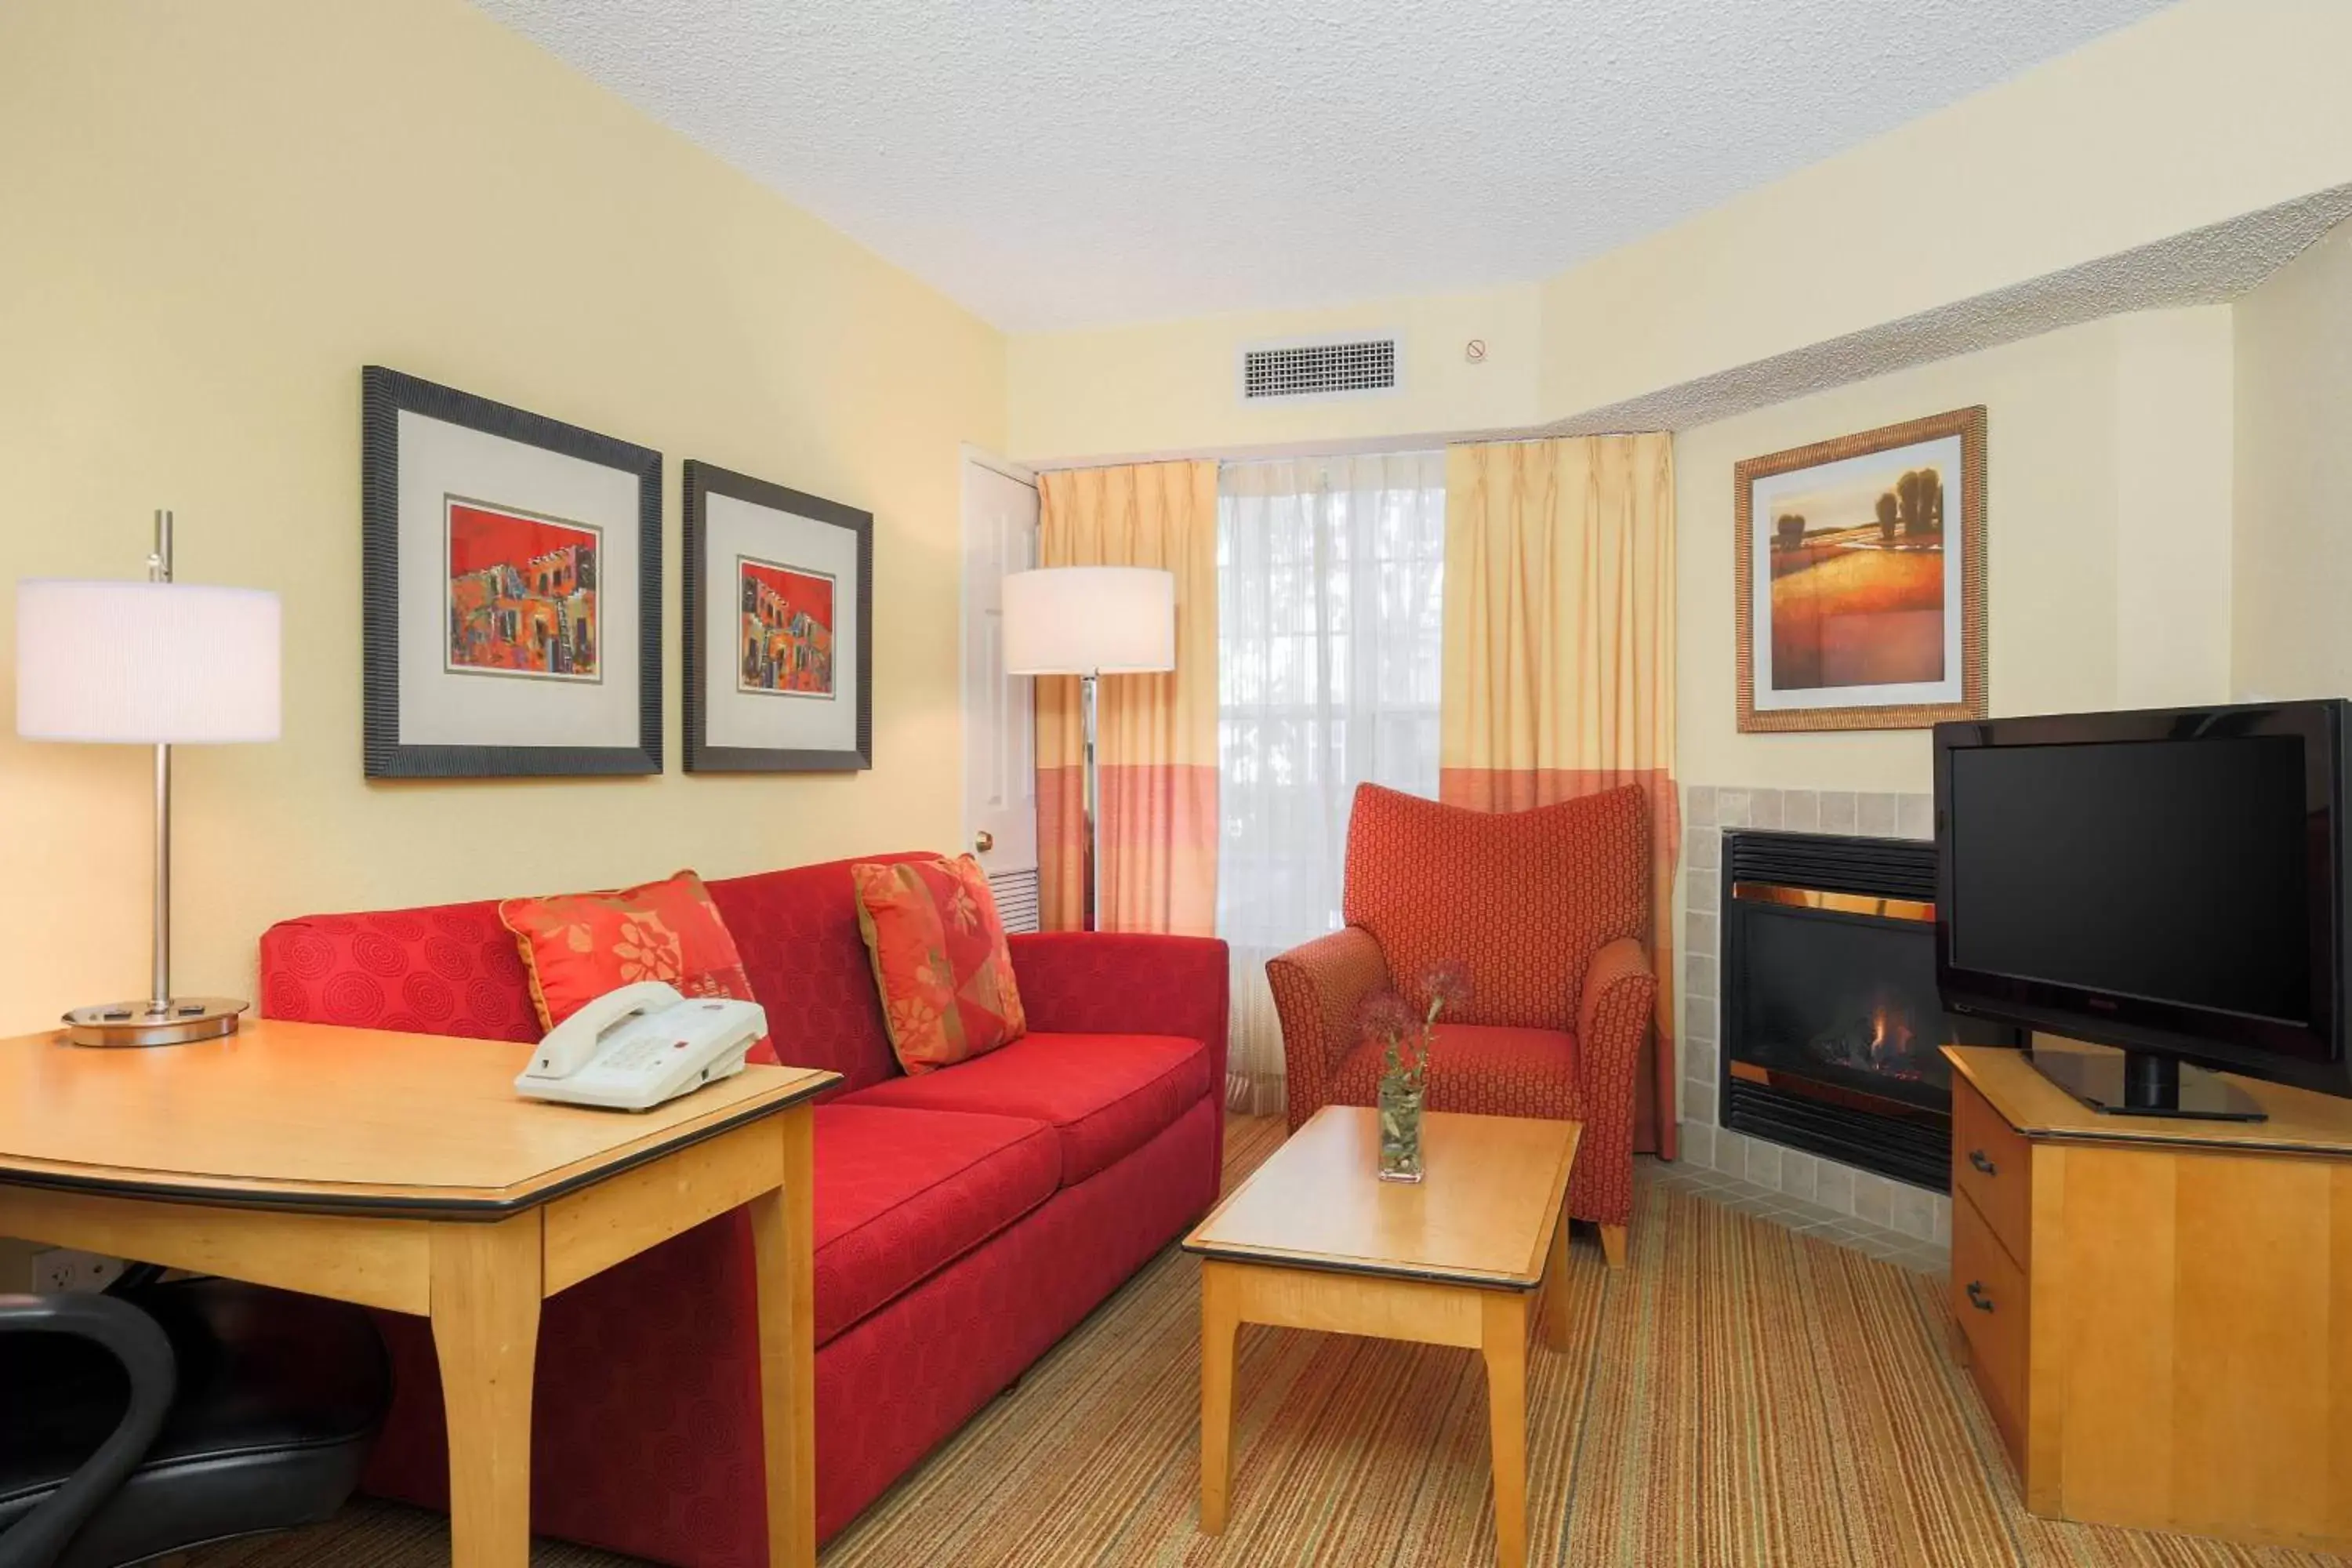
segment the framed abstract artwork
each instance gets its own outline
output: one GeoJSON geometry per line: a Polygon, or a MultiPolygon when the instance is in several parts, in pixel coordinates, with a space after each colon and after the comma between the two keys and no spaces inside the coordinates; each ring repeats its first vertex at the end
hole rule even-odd
{"type": "Polygon", "coordinates": [[[362,479],[365,774],[376,778],[659,773],[663,766],[661,647],[661,455],[644,447],[374,365],[363,371],[362,479]]]}
{"type": "Polygon", "coordinates": [[[690,772],[848,771],[872,766],[872,514],[691,459],[684,465],[685,572],[684,637],[686,769],[690,772]]]}
{"type": "Polygon", "coordinates": [[[1735,468],[1738,728],[1745,732],[1923,728],[1946,720],[1981,718],[1987,713],[1985,543],[1986,410],[1978,405],[1740,462],[1735,468]]]}

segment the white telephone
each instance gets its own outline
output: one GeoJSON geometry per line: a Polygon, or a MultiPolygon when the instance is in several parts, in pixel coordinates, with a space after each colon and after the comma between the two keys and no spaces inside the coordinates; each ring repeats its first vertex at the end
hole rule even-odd
{"type": "Polygon", "coordinates": [[[742,1070],[747,1051],[766,1031],[765,1010],[757,1003],[728,998],[687,999],[665,982],[646,981],[623,986],[583,1005],[547,1035],[514,1086],[525,1098],[640,1111],[742,1070]]]}

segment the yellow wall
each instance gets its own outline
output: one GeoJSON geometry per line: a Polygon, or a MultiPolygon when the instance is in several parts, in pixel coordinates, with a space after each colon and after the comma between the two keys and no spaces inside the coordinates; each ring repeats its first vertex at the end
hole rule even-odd
{"type": "Polygon", "coordinates": [[[2237,434],[2235,677],[2239,692],[2249,699],[2352,694],[2352,227],[2326,238],[2237,303],[2237,434]]]}
{"type": "MultiPolygon", "coordinates": [[[[0,583],[28,575],[138,575],[153,506],[178,509],[184,579],[274,587],[286,600],[286,737],[276,744],[184,752],[178,816],[179,988],[250,994],[255,937],[273,919],[299,912],[608,884],[694,866],[715,875],[872,849],[950,843],[957,833],[958,442],[1003,446],[1003,344],[995,331],[455,0],[15,1],[0,16],[0,583]],[[659,448],[667,456],[669,773],[659,780],[370,785],[361,776],[359,368],[373,361],[659,448]],[[871,510],[877,514],[876,769],[866,775],[688,779],[678,772],[678,471],[694,456],[871,510]]],[[[0,735],[0,836],[14,896],[0,905],[0,1028],[38,1027],[67,1005],[144,990],[148,759],[131,748],[26,744],[0,735]]]]}
{"type": "Polygon", "coordinates": [[[2224,699],[2228,695],[2231,352],[2228,306],[2123,316],[1846,386],[1677,434],[1677,773],[1690,783],[1749,786],[1920,792],[1931,786],[1929,737],[1921,731],[1746,735],[1736,731],[1733,466],[1741,459],[1977,403],[1987,406],[1988,671],[1991,710],[2005,714],[2224,699]],[[2167,494],[2147,502],[2143,469],[2165,476],[2167,494]]]}
{"type": "Polygon", "coordinates": [[[1014,335],[1007,346],[1012,455],[1036,465],[1180,452],[1227,457],[1305,444],[1323,452],[1342,444],[1524,426],[1536,419],[1539,340],[1536,286],[1528,285],[1372,302],[1326,310],[1247,313],[1101,329],[1014,335]],[[1238,355],[1244,345],[1298,337],[1400,332],[1404,353],[1396,393],[1334,400],[1244,405],[1238,395],[1238,355]],[[1465,346],[1474,338],[1487,345],[1484,361],[1469,362],[1465,346]]]}
{"type": "Polygon", "coordinates": [[[2231,694],[2235,370],[2232,313],[2227,305],[2126,316],[2111,322],[2116,345],[2116,682],[2110,706],[2131,708],[2227,701],[2231,694]]]}
{"type": "MultiPolygon", "coordinates": [[[[2233,322],[2228,305],[2121,316],[1853,384],[1677,434],[1677,773],[1687,784],[1921,795],[1933,789],[1930,735],[1925,731],[1743,735],[1736,730],[1734,465],[1741,459],[1913,417],[1979,404],[1987,406],[1988,672],[1991,711],[2009,714],[2225,700],[2231,690],[2233,322]]],[[[1687,970],[1675,976],[1683,1017],[1704,1016],[1715,1005],[1689,998],[1687,970]]],[[[1686,908],[1696,881],[1717,873],[1685,861],[1677,884],[1686,908]]],[[[1714,923],[1702,915],[1688,925],[1694,942],[1713,940],[1714,923]]]]}
{"type": "Polygon", "coordinates": [[[2352,48],[2352,5],[2311,0],[2184,0],[2181,4],[1881,137],[1537,284],[1332,311],[1288,311],[1012,338],[1011,420],[1016,454],[1041,462],[1177,452],[1223,454],[1267,444],[1325,446],[1368,437],[1472,432],[1553,422],[2113,255],[2352,181],[2352,101],[2336,79],[2352,48]],[[1390,327],[1406,330],[1415,359],[1404,395],[1397,400],[1244,408],[1233,397],[1233,354],[1250,339],[1390,327]],[[1460,366],[1460,339],[1485,334],[1497,356],[1474,374],[1460,366]],[[1935,220],[1925,226],[1888,218],[1924,210],[1935,220]]]}

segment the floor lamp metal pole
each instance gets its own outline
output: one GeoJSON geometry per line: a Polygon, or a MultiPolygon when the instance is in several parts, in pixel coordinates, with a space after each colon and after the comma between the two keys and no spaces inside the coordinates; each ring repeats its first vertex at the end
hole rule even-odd
{"type": "Polygon", "coordinates": [[[1097,765],[1097,675],[1090,673],[1080,676],[1084,741],[1083,802],[1085,852],[1082,928],[1090,931],[1097,930],[1101,910],[1101,861],[1098,839],[1100,814],[1097,765]]]}

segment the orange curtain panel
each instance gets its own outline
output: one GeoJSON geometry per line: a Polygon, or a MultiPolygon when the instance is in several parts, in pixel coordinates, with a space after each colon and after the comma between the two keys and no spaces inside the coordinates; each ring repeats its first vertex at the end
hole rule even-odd
{"type": "Polygon", "coordinates": [[[1655,1032],[1637,1082],[1636,1149],[1674,1153],[1673,889],[1679,826],[1674,765],[1674,489],[1671,436],[1663,434],[1456,445],[1448,450],[1439,794],[1444,801],[1494,812],[1525,809],[1633,783],[1646,790],[1652,815],[1652,959],[1660,982],[1655,1032]]]}
{"type": "MultiPolygon", "coordinates": [[[[1119,565],[1169,569],[1176,577],[1176,668],[1164,674],[1104,676],[1098,682],[1098,775],[1101,796],[1102,907],[1097,921],[1100,930],[1213,935],[1216,904],[1218,729],[1216,548],[1217,466],[1197,460],[1058,471],[1041,474],[1040,566],[1119,565]]],[[[1073,930],[1081,923],[1083,844],[1083,721],[1076,678],[1038,678],[1035,686],[1041,922],[1045,930],[1073,930]]]]}

